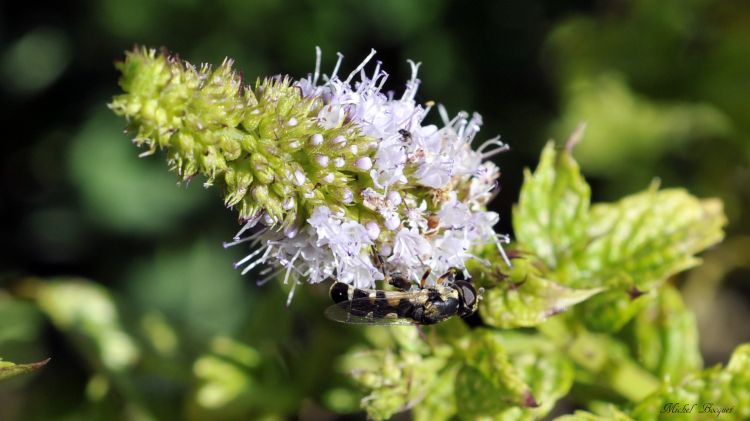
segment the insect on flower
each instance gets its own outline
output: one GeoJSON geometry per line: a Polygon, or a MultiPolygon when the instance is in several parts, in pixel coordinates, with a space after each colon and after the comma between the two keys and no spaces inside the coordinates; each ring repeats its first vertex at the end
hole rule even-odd
{"type": "Polygon", "coordinates": [[[262,78],[255,86],[247,86],[228,58],[219,66],[194,66],[166,53],[140,47],[128,53],[121,67],[123,92],[109,106],[137,127],[136,143],[149,147],[148,153],[168,148],[170,164],[185,182],[200,173],[207,178],[206,186],[216,183],[222,187],[226,206],[237,210],[242,225],[234,238],[223,246],[249,245],[249,252],[234,264],[246,274],[260,267],[258,286],[278,277],[290,286],[287,304],[291,302],[296,286],[304,282],[314,284],[335,277],[350,306],[349,316],[360,309],[353,297],[367,291],[395,300],[397,294],[409,304],[394,313],[384,305],[377,308],[414,323],[431,324],[451,316],[470,314],[475,308],[477,295],[470,282],[456,279],[456,274],[465,271],[469,259],[487,263],[478,253],[485,245],[495,243],[507,262],[501,245],[508,239],[493,230],[500,216],[486,207],[495,194],[500,170],[489,158],[508,149],[496,136],[474,148],[473,143],[483,123],[480,114],[461,111],[451,118],[445,108],[431,101],[421,104],[416,101],[419,63],[408,61],[412,72],[400,97],[382,90],[388,76],[379,63],[368,66],[377,53],[373,50],[348,74],[340,72],[343,56],[339,54],[331,75],[321,73],[322,52],[317,48],[314,72],[299,80],[290,76],[262,78]],[[385,280],[386,273],[402,273],[400,291],[378,291],[376,284],[385,280]],[[439,284],[410,286],[426,268],[441,276],[439,284]],[[387,272],[368,256],[371,249],[387,260],[387,272]],[[425,119],[432,108],[437,108],[439,121],[432,124],[425,119]],[[180,116],[164,120],[163,115],[180,116]]]}
{"type": "Polygon", "coordinates": [[[453,268],[439,277],[435,286],[425,287],[424,282],[430,274],[429,268],[424,274],[418,290],[408,291],[410,283],[398,275],[391,276],[389,283],[403,290],[395,291],[368,289],[359,289],[345,283],[335,281],[331,287],[330,294],[334,304],[327,308],[325,312],[326,316],[335,321],[353,324],[388,325],[430,325],[444,321],[454,316],[467,317],[475,313],[482,296],[483,289],[476,290],[470,279],[465,278],[462,271],[453,268]]]}

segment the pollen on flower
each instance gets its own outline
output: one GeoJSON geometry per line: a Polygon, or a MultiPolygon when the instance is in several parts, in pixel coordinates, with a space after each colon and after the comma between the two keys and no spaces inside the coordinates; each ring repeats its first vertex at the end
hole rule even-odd
{"type": "Polygon", "coordinates": [[[485,207],[498,190],[499,168],[487,159],[507,149],[507,145],[494,137],[473,150],[472,144],[482,124],[481,115],[462,112],[451,118],[443,106],[437,105],[440,125],[424,122],[434,103],[420,104],[414,100],[419,84],[419,64],[409,61],[412,73],[401,96],[381,91],[388,76],[379,62],[370,65],[374,50],[345,77],[338,74],[344,60],[341,54],[330,75],[321,74],[319,49],[314,73],[298,80],[282,76],[258,80],[254,87],[245,86],[229,60],[215,69],[208,66],[198,68],[163,53],[140,48],[128,53],[121,66],[123,95],[115,97],[110,107],[137,129],[136,144],[147,147],[149,154],[165,148],[170,166],[186,181],[200,173],[224,192],[226,205],[237,209],[243,225],[229,246],[247,243],[252,251],[236,264],[245,273],[264,264],[262,283],[279,275],[294,288],[301,279],[315,284],[332,277],[362,288],[370,288],[385,277],[381,270],[401,273],[417,282],[426,269],[431,269],[431,282],[452,267],[464,271],[468,260],[475,258],[471,251],[488,243],[500,247],[508,238],[493,231],[499,216],[485,207]]]}

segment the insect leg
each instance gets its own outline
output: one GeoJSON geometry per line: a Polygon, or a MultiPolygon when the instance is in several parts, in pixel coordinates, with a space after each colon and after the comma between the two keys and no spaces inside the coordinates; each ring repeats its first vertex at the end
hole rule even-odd
{"type": "Polygon", "coordinates": [[[429,343],[427,338],[425,334],[423,328],[422,330],[422,325],[418,324],[414,327],[416,327],[418,334],[422,340],[426,343],[429,343]]]}
{"type": "Polygon", "coordinates": [[[441,285],[448,279],[452,282],[456,279],[456,269],[454,268],[450,268],[447,272],[442,275],[437,279],[437,283],[441,285]]]}
{"type": "Polygon", "coordinates": [[[371,251],[373,263],[377,268],[384,276],[384,282],[389,284],[393,284],[390,277],[385,269],[385,263],[382,256],[377,252],[374,245],[371,247],[371,251]]]}
{"type": "Polygon", "coordinates": [[[431,268],[428,267],[424,274],[423,275],[420,281],[420,288],[424,289],[425,285],[427,279],[431,273],[431,268]]]}

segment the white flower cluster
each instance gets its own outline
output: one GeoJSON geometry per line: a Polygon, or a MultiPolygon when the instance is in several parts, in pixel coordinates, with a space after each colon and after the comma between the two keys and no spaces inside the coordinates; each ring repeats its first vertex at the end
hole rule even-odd
{"type": "Polygon", "coordinates": [[[370,77],[363,70],[374,55],[374,51],[342,81],[337,75],[342,59],[341,54],[331,77],[319,86],[320,50],[314,74],[297,82],[303,96],[323,97],[325,105],[318,115],[318,124],[325,128],[337,127],[347,121],[353,121],[362,133],[373,139],[374,160],[364,159],[356,165],[369,172],[370,178],[360,190],[353,188],[352,203],[363,207],[378,216],[369,220],[354,220],[343,212],[321,206],[315,209],[302,228],[287,229],[283,234],[265,229],[242,239],[242,234],[262,218],[248,221],[231,245],[251,240],[258,248],[236,265],[246,265],[243,274],[262,263],[268,264],[263,282],[285,272],[285,281],[303,279],[315,284],[330,277],[362,288],[371,288],[384,277],[383,271],[400,274],[417,281],[428,268],[432,271],[430,282],[450,268],[464,269],[474,247],[494,243],[503,251],[500,243],[508,241],[506,236],[496,234],[492,227],[499,221],[496,213],[486,211],[486,205],[497,190],[499,173],[497,166],[485,159],[508,148],[497,138],[490,139],[475,150],[470,146],[483,121],[477,113],[470,116],[463,111],[450,120],[443,107],[438,107],[444,127],[421,124],[433,105],[420,106],[414,100],[419,84],[417,73],[419,65],[411,62],[412,75],[401,98],[381,92],[388,75],[378,62],[370,77]],[[375,253],[380,255],[385,267],[376,263],[375,253]]]}

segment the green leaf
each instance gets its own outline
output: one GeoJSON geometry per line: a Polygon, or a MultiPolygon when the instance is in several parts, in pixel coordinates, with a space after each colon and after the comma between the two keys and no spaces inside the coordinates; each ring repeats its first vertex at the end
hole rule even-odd
{"type": "Polygon", "coordinates": [[[2,344],[2,352],[6,355],[23,356],[28,355],[33,359],[39,358],[40,346],[40,341],[39,337],[42,332],[45,321],[43,315],[36,307],[34,303],[24,299],[17,298],[1,289],[0,290],[0,344],[2,344]]]}
{"type": "MultiPolygon", "coordinates": [[[[588,401],[592,399],[591,393],[605,396],[613,392],[631,401],[639,401],[647,396],[659,387],[659,381],[650,373],[633,360],[625,344],[608,335],[593,333],[578,328],[573,335],[557,337],[557,342],[564,347],[566,355],[575,363],[577,370],[575,379],[578,390],[584,392],[581,397],[588,401]]],[[[546,332],[550,327],[555,328],[555,322],[549,326],[543,326],[542,330],[546,332]]]]}
{"type": "Polygon", "coordinates": [[[584,411],[576,411],[574,414],[561,416],[554,419],[554,421],[633,421],[633,418],[629,417],[628,415],[612,405],[608,405],[603,410],[596,414],[584,411]]]}
{"type": "Polygon", "coordinates": [[[669,276],[696,265],[699,261],[694,255],[724,238],[722,228],[726,223],[721,202],[715,199],[699,200],[681,189],[656,190],[655,185],[645,192],[633,195],[611,204],[598,204],[589,208],[590,190],[568,150],[556,153],[551,142],[545,148],[536,171],[532,174],[527,170],[518,205],[515,209],[513,224],[519,247],[538,257],[554,275],[547,276],[567,287],[584,288],[607,286],[647,290],[658,286],[669,276]]]}
{"type": "Polygon", "coordinates": [[[723,237],[722,228],[726,221],[720,201],[714,199],[700,200],[679,189],[657,191],[655,185],[649,190],[623,199],[613,204],[598,204],[592,207],[589,230],[589,244],[566,273],[576,279],[589,281],[571,283],[585,285],[592,284],[609,286],[613,289],[581,305],[577,310],[589,328],[600,331],[617,332],[642,309],[652,295],[642,296],[642,294],[659,287],[668,277],[696,265],[701,261],[693,255],[720,241],[723,237]]]}
{"type": "Polygon", "coordinates": [[[655,294],[651,293],[646,294],[642,294],[633,289],[629,291],[622,288],[618,288],[606,291],[596,296],[576,307],[576,314],[586,326],[588,328],[595,331],[612,333],[620,331],[634,316],[642,311],[646,305],[654,299],[655,294]]]}
{"type": "Polygon", "coordinates": [[[632,327],[633,334],[632,345],[638,360],[644,367],[661,378],[667,377],[675,381],[702,368],[702,361],[698,341],[698,333],[695,316],[686,307],[679,292],[673,287],[668,285],[659,290],[656,300],[637,316],[632,327]]]}
{"type": "Polygon", "coordinates": [[[460,367],[456,363],[441,372],[429,387],[428,391],[425,395],[423,400],[418,403],[412,410],[412,414],[414,421],[426,421],[448,419],[455,416],[457,409],[455,391],[455,384],[458,371],[460,367]]]}
{"type": "Polygon", "coordinates": [[[110,294],[104,287],[83,279],[66,279],[36,284],[36,298],[40,309],[48,315],[56,327],[69,335],[75,340],[81,340],[82,348],[95,366],[101,365],[113,372],[120,372],[133,367],[140,357],[140,351],[134,339],[122,329],[117,308],[110,294]]]}
{"type": "Polygon", "coordinates": [[[511,364],[519,372],[520,376],[530,389],[533,396],[539,405],[534,408],[518,407],[505,411],[503,419],[538,419],[547,415],[554,407],[556,402],[570,391],[574,378],[574,370],[572,362],[550,342],[540,335],[521,334],[516,332],[502,332],[501,341],[508,353],[511,364]]]}
{"type": "Polygon", "coordinates": [[[404,349],[396,350],[387,349],[385,350],[357,351],[351,352],[343,357],[341,361],[341,369],[349,374],[358,385],[370,393],[361,400],[361,407],[366,410],[369,417],[378,420],[387,419],[396,413],[404,411],[413,406],[430,394],[430,387],[437,385],[436,379],[446,365],[446,359],[442,357],[425,357],[418,353],[404,349]]]}
{"type": "Polygon", "coordinates": [[[513,259],[513,267],[507,271],[507,277],[495,287],[487,290],[480,305],[480,314],[484,322],[489,325],[501,328],[525,327],[534,326],[578,303],[585,300],[603,290],[599,288],[581,289],[569,288],[542,277],[539,270],[534,267],[534,258],[530,255],[527,259],[513,259]]]}
{"type": "Polygon", "coordinates": [[[664,383],[660,389],[636,406],[630,415],[639,420],[692,420],[701,417],[715,419],[718,412],[720,417],[728,419],[750,419],[750,343],[746,343],[736,349],[727,366],[723,370],[720,365],[672,382],[668,381],[664,383]],[[686,406],[690,412],[683,413],[678,411],[686,406]],[[669,405],[677,403],[677,407],[669,405]]]}
{"type": "Polygon", "coordinates": [[[460,417],[467,419],[475,419],[483,417],[506,420],[530,420],[542,418],[554,407],[556,401],[568,392],[573,382],[573,365],[552,343],[537,335],[493,331],[481,328],[472,333],[471,342],[462,357],[463,363],[459,369],[455,382],[455,398],[457,413],[460,417]]]}
{"type": "Polygon", "coordinates": [[[496,333],[486,329],[476,330],[472,335],[470,344],[463,358],[465,362],[459,370],[455,383],[455,396],[458,414],[468,419],[473,419],[484,416],[492,416],[512,407],[520,406],[531,407],[536,406],[536,402],[529,387],[525,383],[520,374],[512,365],[507,354],[496,333]]]}
{"type": "Polygon", "coordinates": [[[720,241],[723,237],[722,227],[726,224],[721,202],[715,199],[699,200],[681,189],[670,189],[658,191],[654,185],[649,190],[625,198],[615,204],[598,204],[592,208],[588,234],[592,240],[580,264],[583,273],[590,273],[606,285],[636,286],[640,291],[656,287],[667,277],[696,265],[700,261],[693,255],[720,241]]]}
{"type": "Polygon", "coordinates": [[[253,396],[253,391],[259,387],[248,370],[257,367],[261,362],[261,356],[255,349],[224,336],[213,339],[211,346],[211,353],[199,357],[192,367],[198,383],[194,392],[194,403],[201,414],[206,415],[218,410],[236,415],[240,414],[253,404],[257,404],[257,396],[253,396]]]}
{"type": "Polygon", "coordinates": [[[556,153],[553,142],[549,142],[543,150],[539,164],[533,175],[529,170],[525,170],[525,178],[520,194],[519,202],[514,211],[513,224],[516,237],[521,246],[539,257],[551,268],[557,268],[561,259],[569,259],[574,251],[574,247],[586,238],[590,198],[590,189],[580,173],[578,165],[567,151],[556,153]]]}
{"type": "Polygon", "coordinates": [[[46,359],[35,363],[25,364],[16,364],[11,362],[5,361],[0,360],[0,381],[23,374],[33,372],[40,369],[46,365],[52,358],[48,358],[46,359]]]}

